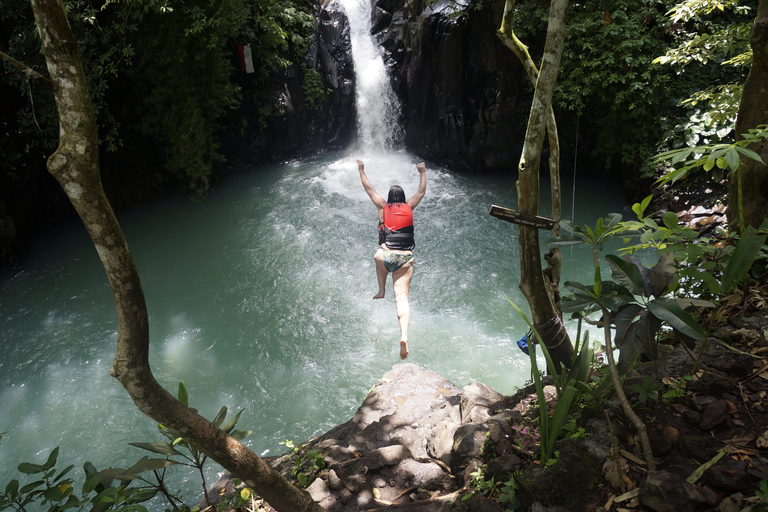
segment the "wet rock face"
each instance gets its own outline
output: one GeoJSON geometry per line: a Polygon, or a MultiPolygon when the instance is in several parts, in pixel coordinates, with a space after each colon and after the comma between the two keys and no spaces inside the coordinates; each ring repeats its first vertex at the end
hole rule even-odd
{"type": "Polygon", "coordinates": [[[348,20],[338,2],[332,2],[324,7],[316,4],[314,13],[316,24],[305,62],[296,64],[270,77],[268,84],[258,88],[254,75],[241,74],[240,81],[243,100],[235,115],[239,118],[230,120],[222,149],[229,163],[237,167],[257,164],[330,149],[341,149],[351,142],[355,134],[355,80],[348,20]],[[326,93],[323,97],[317,96],[317,90],[306,86],[313,75],[319,78],[326,93]],[[308,90],[317,97],[307,97],[308,90]]]}
{"type": "Polygon", "coordinates": [[[526,86],[527,78],[516,56],[501,43],[495,34],[501,19],[501,11],[490,6],[477,11],[473,2],[469,0],[429,3],[424,0],[409,3],[401,0],[374,0],[372,15],[373,35],[383,50],[395,89],[403,105],[403,121],[408,149],[423,157],[461,169],[476,171],[516,168],[521,152],[531,94],[526,86]]]}

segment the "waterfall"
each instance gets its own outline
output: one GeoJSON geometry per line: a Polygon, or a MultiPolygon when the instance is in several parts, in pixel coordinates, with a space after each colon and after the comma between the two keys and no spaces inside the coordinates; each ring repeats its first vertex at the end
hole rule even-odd
{"type": "Polygon", "coordinates": [[[400,105],[392,89],[383,59],[371,36],[371,0],[339,0],[349,18],[352,55],[356,77],[356,96],[358,135],[358,142],[364,151],[375,149],[395,149],[402,140],[402,131],[399,125],[400,105]]]}

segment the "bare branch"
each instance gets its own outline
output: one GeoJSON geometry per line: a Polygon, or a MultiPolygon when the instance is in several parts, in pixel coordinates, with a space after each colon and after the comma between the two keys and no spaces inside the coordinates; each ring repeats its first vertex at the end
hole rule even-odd
{"type": "Polygon", "coordinates": [[[44,83],[48,88],[52,89],[53,87],[52,82],[47,78],[37,72],[26,65],[1,51],[0,52],[0,59],[7,62],[14,67],[18,69],[28,76],[28,78],[38,80],[44,83]]]}

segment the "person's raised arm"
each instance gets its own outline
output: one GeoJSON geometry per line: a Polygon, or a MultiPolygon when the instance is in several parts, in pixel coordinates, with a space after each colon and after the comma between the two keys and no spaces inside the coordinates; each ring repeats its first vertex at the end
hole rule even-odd
{"type": "Polygon", "coordinates": [[[383,209],[386,202],[383,197],[382,197],[375,191],[367,177],[364,170],[364,163],[359,159],[355,161],[357,161],[360,178],[365,190],[373,202],[379,209],[383,209]]]}
{"type": "Polygon", "coordinates": [[[410,198],[406,201],[409,206],[413,209],[417,206],[425,195],[426,191],[427,182],[426,177],[426,169],[425,164],[426,163],[422,162],[417,165],[417,169],[420,174],[420,180],[418,189],[416,193],[410,198]]]}

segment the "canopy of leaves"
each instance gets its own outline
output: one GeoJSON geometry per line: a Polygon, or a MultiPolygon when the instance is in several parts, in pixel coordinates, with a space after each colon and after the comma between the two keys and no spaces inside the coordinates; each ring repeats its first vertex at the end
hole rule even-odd
{"type": "MultiPolygon", "coordinates": [[[[99,135],[104,157],[113,165],[102,165],[106,189],[119,188],[133,174],[131,187],[143,179],[145,187],[153,187],[164,173],[158,171],[164,167],[183,187],[199,197],[207,190],[216,165],[222,158],[218,151],[219,121],[239,100],[238,87],[240,63],[237,45],[251,45],[256,72],[249,79],[263,82],[273,72],[299,60],[304,55],[313,27],[310,2],[303,0],[103,0],[74,0],[66,2],[68,18],[77,37],[99,122],[99,135]],[[123,147],[129,148],[131,166],[125,165],[126,156],[118,157],[123,147]]],[[[10,134],[17,139],[25,137],[29,140],[28,153],[48,154],[57,144],[58,130],[52,96],[39,84],[28,84],[26,76],[8,66],[0,78],[2,90],[12,93],[13,109],[1,112],[5,124],[19,126],[10,134]]],[[[25,0],[8,0],[11,7],[0,11],[0,46],[12,57],[46,75],[29,2],[25,0]]],[[[2,145],[0,151],[11,152],[2,145]]]]}
{"type": "MultiPolygon", "coordinates": [[[[737,96],[728,97],[735,89],[724,85],[742,83],[745,73],[734,57],[742,51],[749,13],[742,9],[729,9],[734,2],[721,2],[722,8],[716,6],[704,17],[683,15],[705,0],[697,0],[683,4],[667,0],[597,0],[571,3],[561,70],[553,102],[563,138],[576,138],[572,131],[578,118],[580,149],[587,148],[594,159],[593,165],[607,170],[628,166],[640,170],[649,157],[655,154],[664,136],[711,137],[723,134],[710,120],[731,117],[738,102],[737,96]],[[688,64],[683,71],[679,66],[663,66],[654,61],[660,56],[673,55],[672,50],[685,44],[688,49],[688,64]],[[707,89],[713,84],[722,85],[721,89],[707,89]],[[726,35],[732,39],[716,40],[726,35]],[[716,105],[710,112],[708,104],[716,105]]],[[[534,49],[546,20],[548,2],[541,0],[524,0],[517,3],[515,30],[522,41],[533,46],[532,55],[541,54],[534,49]]],[[[676,58],[681,59],[685,52],[680,49],[676,58]]]]}

